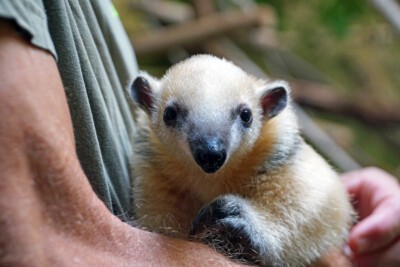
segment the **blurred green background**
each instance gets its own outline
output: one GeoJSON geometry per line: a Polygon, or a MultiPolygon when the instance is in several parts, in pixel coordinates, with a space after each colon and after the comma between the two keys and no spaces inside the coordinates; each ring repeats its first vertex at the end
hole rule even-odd
{"type": "MultiPolygon", "coordinates": [[[[217,9],[237,8],[244,5],[269,5],[276,13],[276,23],[274,37],[278,45],[265,53],[267,59],[263,65],[268,74],[275,78],[308,80],[320,84],[326,84],[338,94],[345,97],[349,103],[363,104],[384,116],[387,111],[398,114],[400,106],[400,40],[396,32],[383,16],[368,1],[350,0],[345,1],[333,0],[310,0],[306,1],[286,0],[227,1],[214,1],[217,9]],[[299,61],[302,67],[296,67],[299,61]]],[[[323,129],[362,166],[378,166],[400,177],[400,125],[397,121],[375,122],[360,119],[356,116],[335,113],[304,105],[305,110],[317,123],[323,129]]],[[[136,38],[155,28],[168,26],[168,24],[156,19],[138,7],[141,1],[127,0],[114,0],[113,2],[134,45],[136,38]]],[[[138,56],[139,68],[159,77],[171,63],[167,57],[158,57],[152,60],[138,56]]],[[[248,51],[250,56],[257,60],[257,52],[248,51]]],[[[178,1],[190,5],[192,1],[178,1]]]]}

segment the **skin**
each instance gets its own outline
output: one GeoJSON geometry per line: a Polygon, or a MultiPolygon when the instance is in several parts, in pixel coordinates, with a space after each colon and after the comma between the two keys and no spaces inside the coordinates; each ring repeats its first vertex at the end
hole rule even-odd
{"type": "Polygon", "coordinates": [[[382,267],[400,266],[400,185],[396,178],[381,170],[376,168],[367,168],[361,170],[350,172],[342,175],[343,180],[348,191],[354,200],[355,207],[359,214],[359,221],[352,229],[350,233],[349,246],[349,253],[353,260],[358,266],[367,267],[383,266],[382,267]]]}
{"type": "Polygon", "coordinates": [[[109,211],[93,192],[87,178],[81,168],[76,155],[73,131],[65,94],[55,60],[50,54],[29,44],[16,33],[13,26],[0,20],[0,187],[0,266],[7,266],[149,266],[205,266],[234,265],[222,256],[203,245],[170,238],[136,229],[122,222],[109,211]]]}

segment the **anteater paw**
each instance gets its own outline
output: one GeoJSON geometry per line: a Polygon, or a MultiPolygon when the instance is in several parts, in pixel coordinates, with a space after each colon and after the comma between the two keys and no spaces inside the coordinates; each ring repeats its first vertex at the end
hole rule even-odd
{"type": "Polygon", "coordinates": [[[239,197],[231,195],[226,195],[216,199],[202,208],[193,222],[190,232],[190,236],[215,248],[221,252],[232,258],[251,263],[260,263],[260,255],[265,251],[265,240],[260,240],[260,236],[252,214],[252,209],[247,201],[239,197]]]}

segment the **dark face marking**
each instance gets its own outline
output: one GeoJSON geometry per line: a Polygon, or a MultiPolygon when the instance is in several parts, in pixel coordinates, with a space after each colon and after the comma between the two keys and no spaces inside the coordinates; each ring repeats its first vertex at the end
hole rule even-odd
{"type": "Polygon", "coordinates": [[[253,119],[251,110],[248,108],[243,108],[240,112],[240,117],[243,125],[248,128],[249,126],[250,128],[253,119]]]}
{"type": "Polygon", "coordinates": [[[213,173],[220,169],[220,168],[225,162],[227,155],[227,139],[217,136],[208,134],[202,135],[195,134],[194,136],[189,136],[189,145],[194,159],[199,166],[207,173],[213,173]]]}
{"type": "Polygon", "coordinates": [[[178,112],[176,107],[174,106],[168,106],[164,111],[163,119],[166,125],[171,126],[173,126],[176,122],[176,120],[178,116],[178,112]]]}
{"type": "Polygon", "coordinates": [[[183,107],[175,103],[172,104],[167,106],[164,111],[163,116],[163,120],[166,125],[173,128],[180,127],[184,122],[186,118],[188,113],[186,109],[183,107]]]}
{"type": "Polygon", "coordinates": [[[248,128],[252,125],[253,119],[252,111],[251,110],[248,106],[244,104],[240,104],[237,108],[233,109],[231,113],[231,118],[232,120],[236,120],[237,117],[239,117],[243,126],[246,128],[248,128]]]}

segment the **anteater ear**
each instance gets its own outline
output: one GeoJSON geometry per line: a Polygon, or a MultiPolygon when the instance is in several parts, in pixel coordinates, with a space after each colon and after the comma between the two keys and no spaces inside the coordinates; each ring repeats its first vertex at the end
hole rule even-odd
{"type": "Polygon", "coordinates": [[[263,90],[261,97],[261,105],[263,112],[264,118],[271,118],[279,114],[287,105],[289,100],[289,96],[290,90],[288,83],[283,81],[276,81],[268,84],[263,90]]]}
{"type": "Polygon", "coordinates": [[[159,81],[146,73],[140,73],[139,76],[134,79],[130,86],[130,93],[132,98],[142,109],[148,113],[150,113],[151,109],[154,107],[155,93],[158,91],[159,81]]]}

